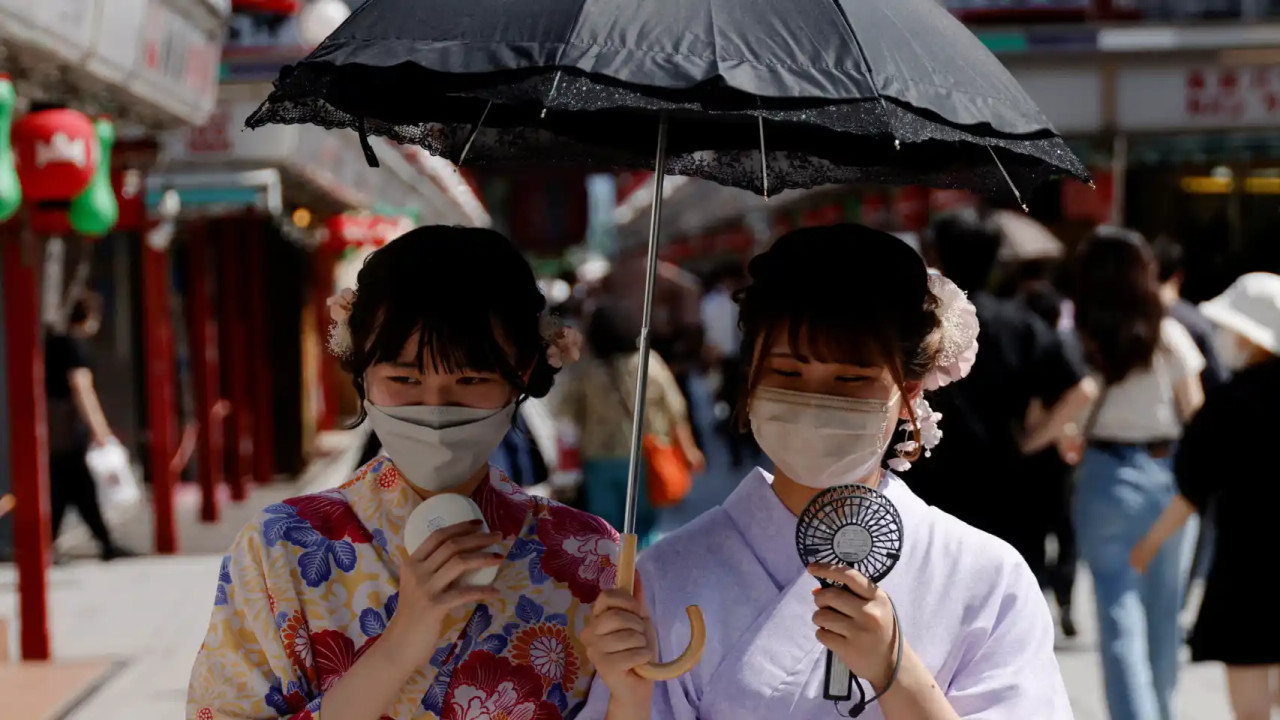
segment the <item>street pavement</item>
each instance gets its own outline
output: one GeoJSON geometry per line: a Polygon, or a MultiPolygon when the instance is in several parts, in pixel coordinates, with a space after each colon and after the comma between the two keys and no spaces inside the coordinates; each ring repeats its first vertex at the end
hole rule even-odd
{"type": "MultiPolygon", "coordinates": [[[[194,522],[197,506],[193,498],[184,499],[181,506],[183,555],[172,557],[141,557],[104,564],[87,558],[50,571],[51,633],[56,659],[105,659],[118,661],[114,675],[66,716],[72,720],[169,720],[185,716],[185,697],[189,671],[207,627],[221,554],[245,522],[264,505],[303,492],[309,492],[338,484],[354,464],[360,438],[346,435],[331,442],[336,449],[300,479],[256,488],[247,503],[227,506],[223,521],[214,527],[194,522]]],[[[1060,641],[1057,653],[1077,720],[1106,720],[1097,652],[1096,625],[1087,573],[1082,574],[1076,590],[1078,638],[1060,641]]],[[[1229,715],[1222,669],[1216,665],[1185,665],[1181,678],[1178,701],[1182,720],[1227,720],[1229,715]]],[[[672,526],[721,501],[735,485],[741,472],[725,469],[700,478],[690,499],[663,521],[672,526]]],[[[116,520],[123,538],[141,550],[149,546],[150,523],[146,515],[116,520]]],[[[0,616],[16,614],[16,579],[11,565],[0,566],[0,616]]],[[[73,554],[92,556],[93,547],[82,528],[69,528],[63,549],[73,554]]],[[[707,450],[711,467],[726,468],[726,450],[708,434],[707,450]]],[[[695,413],[703,423],[709,410],[704,399],[695,399],[695,413]]]]}

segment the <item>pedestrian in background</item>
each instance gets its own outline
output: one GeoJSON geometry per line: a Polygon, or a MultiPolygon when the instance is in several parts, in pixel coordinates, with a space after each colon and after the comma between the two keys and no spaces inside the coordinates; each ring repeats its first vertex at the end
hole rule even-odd
{"type": "Polygon", "coordinates": [[[56,542],[67,508],[75,508],[99,544],[101,558],[106,561],[134,554],[115,543],[104,518],[97,487],[86,461],[86,454],[91,448],[105,446],[116,441],[96,392],[93,365],[88,342],[101,327],[102,298],[94,293],[84,293],[71,305],[66,333],[49,332],[45,340],[46,386],[50,457],[49,461],[52,537],[56,542]]]}
{"type": "Polygon", "coordinates": [[[1073,275],[1075,319],[1088,362],[1101,379],[1103,390],[1083,428],[1084,450],[1076,478],[1074,514],[1079,549],[1093,576],[1100,628],[1100,645],[1108,705],[1112,720],[1172,720],[1181,634],[1178,622],[1185,587],[1183,538],[1171,538],[1141,576],[1129,564],[1130,549],[1174,497],[1173,454],[1184,423],[1194,415],[1204,400],[1199,378],[1205,362],[1188,331],[1168,314],[1160,294],[1155,257],[1146,239],[1137,232],[1121,228],[1099,227],[1077,250],[1073,275]]]}
{"type": "Polygon", "coordinates": [[[1215,538],[1215,562],[1209,572],[1199,616],[1190,640],[1193,661],[1214,661],[1226,663],[1228,689],[1236,720],[1270,720],[1272,707],[1280,708],[1280,622],[1274,594],[1260,585],[1258,571],[1273,561],[1275,508],[1280,507],[1280,484],[1275,481],[1275,472],[1260,461],[1250,440],[1241,448],[1242,426],[1247,439],[1280,437],[1280,418],[1274,408],[1280,396],[1280,275],[1253,272],[1240,278],[1226,292],[1202,306],[1204,313],[1218,328],[1218,345],[1235,376],[1206,400],[1203,410],[1188,425],[1177,454],[1175,468],[1179,493],[1132,551],[1131,564],[1139,572],[1150,572],[1152,563],[1193,513],[1201,512],[1213,502],[1221,522],[1215,538]]]}

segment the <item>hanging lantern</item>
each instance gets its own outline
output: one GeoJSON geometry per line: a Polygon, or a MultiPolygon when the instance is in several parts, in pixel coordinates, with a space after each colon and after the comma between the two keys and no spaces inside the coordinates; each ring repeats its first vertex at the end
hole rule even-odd
{"type": "Polygon", "coordinates": [[[93,122],[83,113],[65,107],[30,112],[14,123],[11,134],[16,168],[25,200],[32,208],[31,218],[32,228],[37,232],[51,234],[66,232],[70,227],[68,213],[72,201],[88,188],[94,178],[100,155],[98,135],[93,122]]]}
{"type": "Polygon", "coordinates": [[[111,231],[119,218],[119,208],[111,182],[110,169],[110,159],[115,140],[114,124],[104,117],[96,120],[94,124],[97,143],[98,162],[91,182],[81,193],[72,200],[68,215],[70,225],[76,232],[89,237],[100,237],[111,231]]]}
{"type": "Polygon", "coordinates": [[[8,75],[0,74],[0,223],[5,222],[14,215],[21,206],[22,198],[21,184],[16,171],[10,137],[10,132],[17,99],[15,88],[8,75]]]}

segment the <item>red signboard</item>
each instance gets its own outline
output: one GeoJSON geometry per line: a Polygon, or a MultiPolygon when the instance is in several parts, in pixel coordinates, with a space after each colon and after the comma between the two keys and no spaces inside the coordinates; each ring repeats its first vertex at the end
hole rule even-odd
{"type": "Polygon", "coordinates": [[[1063,181],[1061,187],[1061,206],[1063,217],[1069,220],[1085,221],[1098,224],[1111,222],[1113,190],[1113,174],[1106,170],[1091,170],[1096,189],[1078,181],[1068,179],[1063,181]]]}
{"type": "Polygon", "coordinates": [[[893,227],[898,230],[917,231],[923,230],[928,224],[929,218],[929,190],[922,186],[908,186],[900,189],[894,197],[892,207],[893,227]]]}
{"type": "Polygon", "coordinates": [[[358,245],[365,246],[381,246],[407,232],[413,228],[412,220],[404,216],[386,216],[367,213],[350,212],[330,217],[326,224],[330,246],[337,247],[358,245]]]}
{"type": "Polygon", "coordinates": [[[1280,120],[1280,66],[1257,66],[1240,68],[1226,67],[1196,68],[1187,72],[1185,83],[1185,106],[1187,115],[1191,118],[1235,123],[1254,122],[1270,118],[1280,120]]]}
{"type": "Polygon", "coordinates": [[[282,15],[292,15],[297,13],[300,7],[300,0],[232,0],[232,11],[238,11],[282,15]]]}

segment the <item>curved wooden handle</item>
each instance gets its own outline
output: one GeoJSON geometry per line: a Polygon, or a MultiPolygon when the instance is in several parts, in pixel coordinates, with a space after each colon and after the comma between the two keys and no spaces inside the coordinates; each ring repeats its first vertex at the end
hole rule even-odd
{"type": "MultiPolygon", "coordinates": [[[[693,668],[699,662],[705,646],[706,634],[704,617],[697,605],[685,607],[691,628],[691,636],[689,644],[679,657],[666,663],[649,663],[634,668],[634,672],[644,678],[651,680],[671,680],[684,674],[693,668]]],[[[634,594],[635,563],[638,539],[635,534],[623,534],[618,573],[618,588],[634,594]]]]}

